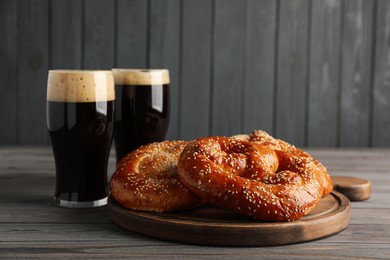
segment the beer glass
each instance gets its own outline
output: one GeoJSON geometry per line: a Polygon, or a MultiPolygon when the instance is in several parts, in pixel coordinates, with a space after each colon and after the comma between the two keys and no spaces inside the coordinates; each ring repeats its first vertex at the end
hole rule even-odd
{"type": "Polygon", "coordinates": [[[51,70],[48,75],[47,96],[47,125],[55,161],[56,173],[56,182],[54,200],[55,205],[72,208],[85,208],[102,206],[107,203],[107,165],[111,145],[113,138],[115,109],[115,91],[112,71],[60,70],[51,70]]]}
{"type": "Polygon", "coordinates": [[[145,144],[164,140],[167,132],[169,121],[169,86],[170,84],[169,71],[164,69],[159,70],[133,69],[113,69],[116,95],[117,95],[116,102],[115,137],[115,144],[117,163],[123,157],[131,151],[145,144]]]}

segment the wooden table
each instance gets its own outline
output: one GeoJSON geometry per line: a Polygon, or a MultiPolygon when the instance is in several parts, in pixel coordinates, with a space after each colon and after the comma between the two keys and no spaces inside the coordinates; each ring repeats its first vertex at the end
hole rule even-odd
{"type": "MultiPolygon", "coordinates": [[[[53,206],[52,199],[55,178],[53,156],[49,147],[0,147],[0,257],[13,259],[30,257],[45,258],[104,258],[124,257],[139,259],[207,259],[211,258],[222,259],[302,259],[367,258],[390,259],[390,149],[311,149],[307,150],[324,163],[332,175],[353,176],[368,179],[372,182],[372,197],[368,201],[352,203],[352,215],[350,224],[347,229],[331,237],[311,242],[284,246],[241,248],[197,246],[157,240],[139,235],[123,230],[111,222],[104,207],[92,209],[66,209],[53,206]]],[[[111,155],[109,170],[112,174],[114,167],[114,157],[111,155]]]]}

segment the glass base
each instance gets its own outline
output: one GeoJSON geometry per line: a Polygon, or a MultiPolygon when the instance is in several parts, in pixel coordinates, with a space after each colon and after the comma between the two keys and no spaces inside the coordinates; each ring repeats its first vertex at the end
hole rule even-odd
{"type": "Polygon", "coordinates": [[[99,200],[91,201],[80,202],[78,201],[72,201],[62,200],[56,197],[54,197],[54,203],[56,206],[68,208],[91,208],[105,206],[107,203],[107,197],[104,198],[99,200]]]}

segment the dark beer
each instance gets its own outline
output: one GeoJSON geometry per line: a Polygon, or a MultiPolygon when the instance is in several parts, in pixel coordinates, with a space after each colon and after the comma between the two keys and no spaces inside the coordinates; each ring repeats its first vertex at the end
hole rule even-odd
{"type": "Polygon", "coordinates": [[[116,110],[115,133],[115,145],[117,157],[117,161],[133,150],[145,144],[164,140],[166,135],[169,123],[169,75],[167,70],[114,70],[114,78],[116,85],[116,110]]]}
{"type": "Polygon", "coordinates": [[[107,164],[113,133],[114,125],[114,101],[93,103],[55,102],[49,101],[47,105],[50,112],[48,115],[48,127],[54,154],[57,174],[56,183],[55,197],[61,200],[80,202],[96,201],[107,197],[107,178],[106,174],[107,164]]]}
{"type": "MultiPolygon", "coordinates": [[[[108,93],[109,97],[104,98],[106,90],[102,90],[101,97],[95,97],[100,90],[94,90],[99,83],[102,88],[106,88],[106,82],[96,83],[92,75],[91,77],[81,74],[72,78],[60,77],[59,82],[56,81],[56,77],[52,75],[50,85],[50,98],[48,89],[47,116],[47,124],[56,166],[56,186],[54,200],[56,205],[68,207],[91,207],[105,205],[107,196],[107,164],[114,131],[115,102],[112,94],[108,93]],[[72,79],[83,83],[73,86],[72,79]],[[64,94],[62,88],[69,90],[64,94]]],[[[110,93],[115,91],[112,83],[110,93]]]]}

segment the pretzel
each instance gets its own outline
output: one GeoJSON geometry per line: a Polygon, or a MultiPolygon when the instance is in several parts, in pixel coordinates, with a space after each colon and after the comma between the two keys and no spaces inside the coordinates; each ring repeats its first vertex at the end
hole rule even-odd
{"type": "Polygon", "coordinates": [[[185,141],[166,141],[158,143],[154,143],[143,146],[132,152],[123,158],[118,164],[116,170],[111,178],[110,186],[112,195],[118,203],[127,208],[138,210],[160,212],[166,212],[192,208],[202,204],[203,200],[187,189],[180,180],[177,173],[177,164],[179,156],[182,151],[187,144],[185,141]]]}
{"type": "Polygon", "coordinates": [[[255,130],[249,135],[238,135],[232,136],[233,139],[240,140],[245,140],[255,142],[261,144],[270,148],[270,149],[284,152],[289,153],[294,153],[301,158],[305,158],[315,164],[319,173],[321,173],[322,177],[324,192],[323,190],[324,195],[329,194],[333,189],[333,184],[329,174],[324,166],[316,159],[306,152],[280,139],[277,139],[273,137],[266,132],[262,130],[255,130]]]}
{"type": "Polygon", "coordinates": [[[201,138],[189,143],[180,156],[178,167],[179,176],[183,183],[193,192],[207,201],[259,220],[274,221],[291,221],[299,219],[308,214],[319,201],[323,195],[329,192],[328,183],[329,176],[325,168],[319,166],[319,162],[306,153],[284,142],[280,142],[267,134],[255,133],[249,136],[242,135],[231,138],[223,137],[217,137],[201,138]]]}

